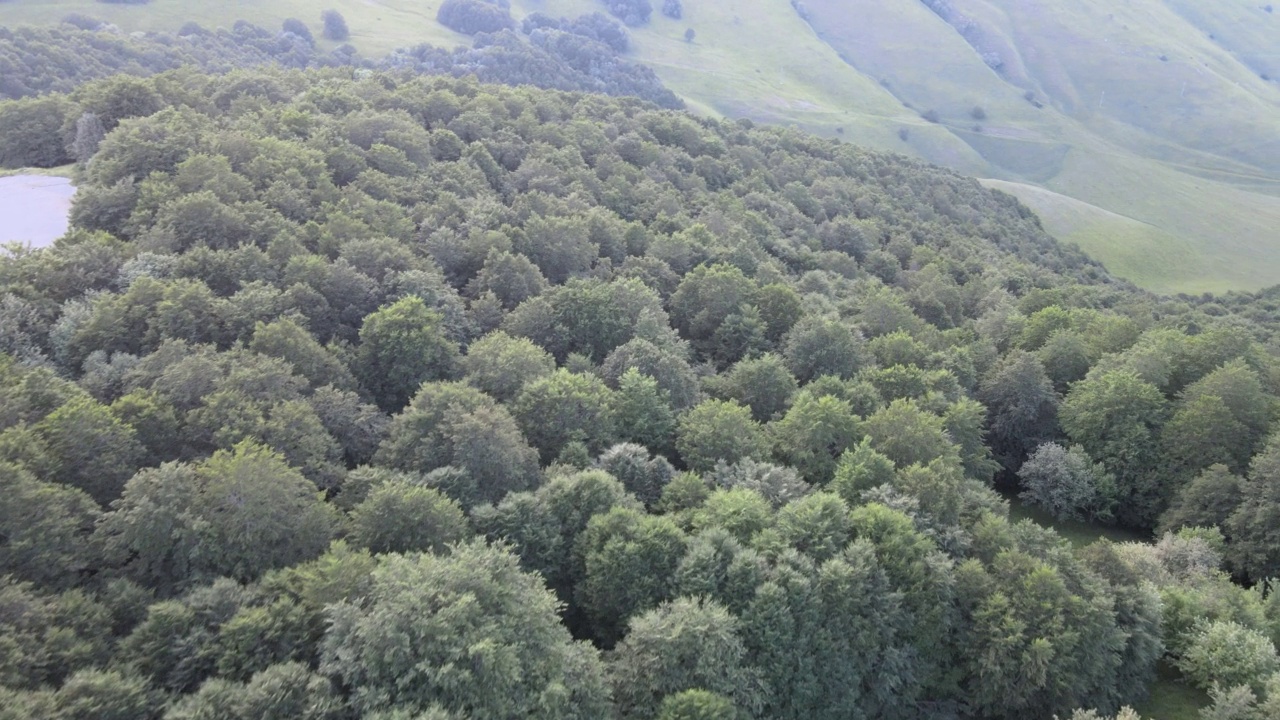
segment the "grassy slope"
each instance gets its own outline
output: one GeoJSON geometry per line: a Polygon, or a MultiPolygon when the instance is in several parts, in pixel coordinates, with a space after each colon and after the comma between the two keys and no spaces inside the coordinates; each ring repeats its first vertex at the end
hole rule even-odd
{"type": "MultiPolygon", "coordinates": [[[[977,23],[981,36],[968,41],[918,0],[804,0],[808,22],[785,0],[684,0],[684,19],[671,21],[655,11],[650,25],[632,30],[634,58],[648,63],[696,112],[796,125],[821,134],[927,159],[978,176],[1016,183],[1007,187],[1046,215],[1046,226],[1064,240],[1076,242],[1115,272],[1154,290],[1195,292],[1260,288],[1280,281],[1280,101],[1280,84],[1261,80],[1261,73],[1280,74],[1280,12],[1267,14],[1252,0],[1082,0],[1066,4],[1041,0],[950,0],[954,7],[977,23]],[[1006,64],[997,74],[980,57],[997,51],[1006,64]],[[1046,105],[1039,110],[1023,97],[1028,89],[1046,105]],[[938,125],[920,119],[926,109],[940,114],[938,125]],[[969,112],[980,105],[988,117],[976,121],[969,112]],[[691,44],[682,37],[689,27],[697,32],[691,44]]],[[[424,41],[446,46],[470,42],[433,21],[441,0],[230,0],[220,3],[156,0],[145,6],[103,4],[85,0],[11,0],[0,6],[0,24],[51,23],[74,10],[109,20],[126,29],[173,30],[186,20],[226,27],[242,16],[267,27],[296,16],[319,31],[319,9],[331,6],[344,14],[353,32],[352,42],[369,55],[424,41]]],[[[599,0],[512,0],[516,18],[537,11],[570,16],[603,9],[599,0]]]]}
{"type": "Polygon", "coordinates": [[[1155,226],[1034,185],[998,180],[984,180],[982,184],[1013,194],[1040,216],[1046,230],[1064,242],[1074,243],[1112,271],[1156,291],[1167,291],[1196,284],[1198,270],[1211,260],[1194,245],[1155,226]]]}
{"type": "MultiPolygon", "coordinates": [[[[655,12],[648,27],[632,30],[634,56],[655,68],[664,82],[698,109],[730,117],[746,116],[761,121],[797,125],[818,133],[933,160],[976,175],[988,173],[988,165],[975,151],[946,131],[923,121],[874,79],[843,63],[835,50],[821,42],[786,0],[725,0],[721,2],[684,2],[684,16],[676,21],[655,12]],[[697,34],[692,44],[684,40],[684,32],[691,27],[697,34]],[[898,129],[908,127],[909,141],[899,140],[898,129]]],[[[600,10],[603,5],[593,0],[517,0],[514,4],[517,13],[538,11],[567,16],[600,10]]]]}
{"type": "Polygon", "coordinates": [[[1280,279],[1280,137],[1280,94],[1194,26],[1156,0],[1136,0],[1122,6],[1086,1],[1066,4],[1017,0],[953,0],[953,4],[982,28],[974,49],[955,29],[916,0],[808,0],[814,26],[861,71],[886,79],[894,95],[918,108],[938,111],[944,125],[981,154],[993,167],[993,178],[1045,187],[1059,195],[1018,192],[1036,208],[1055,216],[1045,222],[1062,239],[1078,243],[1117,273],[1154,290],[1196,292],[1265,287],[1280,279]],[[998,52],[1006,64],[998,74],[984,64],[979,52],[998,52]],[[1100,209],[1084,223],[1070,197],[1100,209]],[[967,112],[979,104],[988,117],[977,122],[967,112]],[[1027,90],[1046,105],[1039,110],[1024,99],[1027,90]]]}

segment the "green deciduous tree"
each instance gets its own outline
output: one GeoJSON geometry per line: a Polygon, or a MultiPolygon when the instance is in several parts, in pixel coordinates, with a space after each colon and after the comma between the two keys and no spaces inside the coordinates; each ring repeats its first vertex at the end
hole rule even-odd
{"type": "Polygon", "coordinates": [[[1113,601],[1103,580],[1087,572],[1060,539],[1039,527],[1024,523],[1011,527],[1006,548],[998,552],[984,565],[977,560],[967,560],[956,567],[956,588],[962,615],[961,660],[971,680],[964,695],[977,712],[990,717],[1046,717],[1078,707],[1114,707],[1131,689],[1117,687],[1118,670],[1125,657],[1125,633],[1117,626],[1113,601]]]}
{"type": "Polygon", "coordinates": [[[461,545],[449,556],[420,555],[390,556],[373,572],[373,584],[366,598],[358,602],[342,602],[330,607],[330,628],[324,640],[321,671],[335,676],[354,691],[350,702],[361,714],[398,709],[416,714],[437,704],[447,711],[473,717],[579,718],[585,720],[606,716],[610,711],[603,667],[594,649],[573,641],[558,619],[556,599],[538,576],[521,571],[516,557],[503,547],[476,542],[461,545]],[[401,648],[391,656],[384,652],[387,647],[401,648]]]}
{"type": "Polygon", "coordinates": [[[631,367],[619,378],[617,391],[611,396],[612,410],[618,439],[625,442],[633,442],[668,456],[674,456],[674,438],[676,430],[676,418],[670,404],[654,379],[631,367]]]}
{"type": "Polygon", "coordinates": [[[267,324],[258,322],[248,345],[250,350],[286,361],[315,388],[330,386],[343,390],[352,390],[357,386],[351,373],[332,352],[323,347],[308,331],[289,318],[283,318],[267,324]]]}
{"type": "Polygon", "coordinates": [[[1215,685],[1226,687],[1245,685],[1259,692],[1270,676],[1280,670],[1280,659],[1269,637],[1258,631],[1230,621],[1207,622],[1196,631],[1189,647],[1178,661],[1178,667],[1191,682],[1206,690],[1215,685]]]}
{"type": "Polygon", "coordinates": [[[0,167],[11,168],[36,167],[54,167],[69,161],[61,130],[75,107],[64,95],[50,95],[43,98],[0,102],[0,125],[5,129],[0,135],[0,167]]]}
{"type": "Polygon", "coordinates": [[[1023,458],[1041,444],[1052,439],[1056,431],[1056,416],[1059,399],[1043,367],[1034,355],[1021,351],[1014,351],[1002,359],[983,380],[980,386],[978,396],[987,407],[991,446],[997,457],[1005,467],[1016,470],[1023,458]]]}
{"type": "Polygon", "coordinates": [[[893,481],[895,468],[893,460],[873,448],[869,439],[864,438],[858,445],[845,451],[839,459],[830,488],[852,506],[861,504],[862,493],[893,481]]]}
{"type": "Polygon", "coordinates": [[[675,475],[674,468],[661,456],[655,457],[643,446],[627,443],[622,443],[612,447],[600,455],[596,462],[599,467],[623,483],[627,490],[648,507],[656,507],[665,487],[675,475]]]}
{"type": "Polygon", "coordinates": [[[782,556],[740,615],[749,662],[759,670],[770,693],[761,716],[791,720],[803,718],[895,718],[903,716],[919,691],[912,664],[904,650],[901,631],[907,623],[868,542],[857,540],[835,557],[819,565],[793,552],[782,556]]]}
{"type": "Polygon", "coordinates": [[[39,481],[23,468],[0,463],[0,494],[6,499],[0,507],[0,573],[45,587],[66,588],[76,584],[80,574],[93,566],[96,554],[89,540],[101,510],[87,494],[74,488],[39,481]]]}
{"type": "Polygon", "coordinates": [[[836,494],[825,492],[816,492],[786,504],[777,513],[775,527],[779,538],[782,542],[821,563],[839,554],[851,539],[851,530],[848,505],[836,494]]]}
{"type": "Polygon", "coordinates": [[[73,672],[105,663],[109,656],[110,615],[107,609],[79,589],[56,595],[40,593],[31,585],[6,576],[0,578],[0,633],[6,640],[0,644],[0,688],[29,689],[59,685],[73,672]]]}
{"type": "Polygon", "coordinates": [[[114,671],[82,670],[70,676],[52,697],[56,711],[52,717],[56,720],[91,717],[100,720],[145,720],[159,717],[163,699],[141,678],[114,671]]]}
{"type": "Polygon", "coordinates": [[[784,354],[790,370],[802,384],[823,375],[832,375],[846,379],[851,378],[869,362],[862,338],[848,323],[838,319],[807,314],[797,322],[786,335],[784,354]]]}
{"type": "Polygon", "coordinates": [[[1077,446],[1067,449],[1055,443],[1048,443],[1039,447],[1020,468],[1019,476],[1024,489],[1020,496],[1023,501],[1043,508],[1059,519],[1106,522],[1113,516],[1115,497],[1114,480],[1100,464],[1095,463],[1077,446]]]}
{"type": "Polygon", "coordinates": [[[695,531],[714,529],[725,530],[745,545],[750,545],[759,533],[771,527],[774,522],[773,508],[766,498],[757,491],[743,487],[716,490],[706,497],[699,507],[693,511],[690,520],[695,531]]]}
{"type": "Polygon", "coordinates": [[[448,545],[463,539],[468,533],[466,519],[458,503],[435,489],[395,480],[378,485],[370,492],[367,498],[352,510],[351,517],[353,542],[375,553],[432,551],[440,552],[448,545]]]}
{"type": "Polygon", "coordinates": [[[684,356],[687,351],[683,344],[677,345],[661,346],[640,337],[630,340],[612,351],[605,359],[601,369],[602,376],[610,386],[616,388],[621,377],[627,370],[634,369],[653,378],[677,411],[695,405],[700,398],[697,378],[684,356]]]}
{"type": "Polygon", "coordinates": [[[741,311],[743,307],[754,303],[757,288],[755,283],[738,268],[730,265],[701,265],[685,275],[670,301],[673,325],[702,353],[711,355],[716,345],[715,334],[730,316],[741,311]]]}
{"type": "Polygon", "coordinates": [[[924,465],[934,460],[944,458],[959,461],[958,449],[948,435],[942,418],[922,410],[918,404],[910,400],[896,400],[867,418],[861,428],[874,449],[888,457],[900,468],[915,464],[924,465]]]}
{"type": "Polygon", "coordinates": [[[602,381],[593,376],[572,372],[564,368],[528,384],[521,393],[514,406],[514,414],[530,443],[539,450],[544,462],[550,462],[571,442],[582,442],[591,454],[599,453],[616,439],[612,406],[612,393],[602,381]]]}
{"type": "Polygon", "coordinates": [[[1236,473],[1244,472],[1250,459],[1263,445],[1275,406],[1276,400],[1266,392],[1256,372],[1241,360],[1235,360],[1213,371],[1186,387],[1165,431],[1167,452],[1177,452],[1182,465],[1194,473],[1217,461],[1225,463],[1236,473]]]}
{"type": "Polygon", "coordinates": [[[35,429],[45,446],[51,463],[50,478],[82,490],[104,505],[118,497],[128,479],[139,467],[144,455],[144,450],[132,428],[115,418],[106,407],[89,398],[80,398],[69,402],[48,415],[35,429]]]}
{"type": "Polygon", "coordinates": [[[130,480],[123,495],[96,530],[111,559],[125,567],[126,572],[150,586],[165,589],[179,587],[194,579],[227,576],[251,581],[270,569],[287,566],[321,554],[338,527],[336,513],[320,499],[313,484],[285,463],[282,457],[259,445],[244,441],[232,450],[220,451],[196,466],[170,464],[140,473],[130,480]]]}
{"type": "Polygon", "coordinates": [[[658,720],[735,720],[740,716],[732,700],[722,695],[699,689],[692,689],[669,695],[663,700],[658,712],[658,720]]]}
{"type": "Polygon", "coordinates": [[[753,714],[758,713],[763,701],[762,687],[756,673],[746,663],[746,651],[737,633],[738,621],[726,608],[710,600],[679,598],[637,616],[630,621],[626,636],[611,655],[608,669],[610,682],[622,718],[685,717],[726,717],[723,713],[739,706],[753,714]],[[706,698],[684,697],[678,704],[688,709],[682,714],[673,714],[679,709],[676,702],[663,700],[693,690],[703,690],[706,695],[713,693],[722,697],[720,704],[706,698]],[[691,715],[696,702],[703,707],[691,715]],[[707,714],[714,706],[719,714],[707,714]]]}
{"type": "Polygon", "coordinates": [[[1227,521],[1225,530],[1232,539],[1231,562],[1239,571],[1256,580],[1269,577],[1280,577],[1280,435],[1274,435],[1268,442],[1265,448],[1253,459],[1248,476],[1240,484],[1240,503],[1227,521]]]}
{"type": "Polygon", "coordinates": [[[465,482],[452,489],[442,488],[467,508],[482,502],[494,502],[509,492],[527,489],[536,484],[539,475],[536,451],[528,445],[511,415],[491,398],[473,387],[460,382],[426,383],[406,409],[394,418],[388,433],[375,458],[377,463],[407,471],[425,473],[449,466],[465,472],[465,482]]]}
{"type": "Polygon", "coordinates": [[[753,417],[759,422],[767,422],[784,413],[797,389],[798,383],[791,374],[782,358],[775,354],[767,353],[761,357],[743,360],[733,365],[727,373],[714,379],[711,383],[710,391],[715,396],[736,401],[751,408],[753,417]]]}
{"type": "Polygon", "coordinates": [[[858,422],[847,402],[833,396],[815,397],[802,390],[784,417],[769,425],[768,430],[774,444],[774,456],[783,463],[798,470],[807,482],[817,485],[825,485],[834,475],[838,458],[860,439],[858,422]]]}
{"type": "Polygon", "coordinates": [[[327,39],[339,42],[346,41],[351,35],[344,17],[338,11],[330,9],[322,12],[323,30],[323,35],[327,39]]]}
{"type": "Polygon", "coordinates": [[[209,718],[232,720],[340,720],[346,715],[342,700],[329,681],[300,663],[282,663],[267,668],[256,674],[246,683],[231,682],[219,678],[206,681],[197,692],[184,698],[173,706],[165,715],[166,720],[202,720],[209,718]]]}
{"type": "Polygon", "coordinates": [[[1160,533],[1175,532],[1184,527],[1211,527],[1226,528],[1229,519],[1241,503],[1241,479],[1229,471],[1225,465],[1210,466],[1181,488],[1161,517],[1157,528],[1160,533]]]}
{"type": "Polygon", "coordinates": [[[573,586],[582,580],[584,559],[574,552],[579,537],[586,529],[592,517],[605,513],[615,506],[637,508],[638,504],[617,479],[599,470],[589,470],[566,475],[557,475],[533,492],[512,493],[493,506],[479,506],[472,511],[472,519],[478,531],[492,539],[511,543],[525,569],[538,572],[565,602],[573,600],[573,586]]]}
{"type": "Polygon", "coordinates": [[[682,459],[689,468],[699,472],[712,469],[717,461],[732,463],[745,458],[764,459],[768,453],[764,430],[752,419],[750,409],[731,401],[707,400],[687,412],[679,421],[676,445],[682,459]]]}
{"type": "Polygon", "coordinates": [[[1117,487],[1117,518],[1122,523],[1138,527],[1152,527],[1164,501],[1160,480],[1153,471],[1159,455],[1158,434],[1166,417],[1166,401],[1157,388],[1130,371],[1117,370],[1085,379],[1074,385],[1060,409],[1062,427],[1072,442],[1080,445],[1089,456],[1100,462],[1115,476],[1117,487]]]}
{"type": "Polygon", "coordinates": [[[466,380],[505,404],[513,401],[525,386],[535,380],[550,374],[555,370],[555,362],[551,355],[526,338],[514,338],[498,330],[472,343],[468,348],[466,357],[461,361],[466,380]]]}
{"type": "Polygon", "coordinates": [[[590,624],[593,636],[608,647],[622,636],[628,619],[640,612],[653,608],[671,597],[674,572],[685,551],[685,535],[670,518],[647,515],[638,510],[615,507],[606,513],[593,517],[578,540],[575,551],[582,559],[584,572],[576,597],[590,624]]]}
{"type": "Polygon", "coordinates": [[[441,315],[428,308],[419,297],[406,297],[366,317],[360,331],[360,345],[357,371],[360,379],[384,410],[393,411],[403,407],[423,382],[452,378],[455,373],[458,352],[456,344],[446,338],[441,327],[441,315]]]}

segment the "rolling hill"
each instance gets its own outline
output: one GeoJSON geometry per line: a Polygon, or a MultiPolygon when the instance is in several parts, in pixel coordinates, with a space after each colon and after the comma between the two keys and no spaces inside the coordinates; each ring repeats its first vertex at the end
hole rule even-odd
{"type": "MultiPolygon", "coordinates": [[[[1258,289],[1280,281],[1280,12],[1255,0],[1084,0],[1066,5],[1038,0],[688,0],[678,21],[655,11],[649,23],[632,29],[632,58],[646,63],[698,113],[798,126],[824,135],[911,155],[993,181],[1045,215],[1047,225],[1061,240],[1076,242],[1114,272],[1155,291],[1192,293],[1258,289]]],[[[145,6],[69,1],[14,0],[0,5],[0,24],[53,23],[72,11],[92,14],[130,30],[171,30],[188,20],[226,27],[242,16],[265,26],[296,16],[318,28],[318,6],[301,0],[233,1],[214,4],[159,0],[145,6]]],[[[434,21],[440,0],[332,0],[325,4],[345,14],[354,42],[367,56],[423,41],[446,46],[471,42],[434,21]]],[[[518,19],[535,11],[565,17],[606,9],[599,0],[514,0],[511,13],[518,19]]]]}

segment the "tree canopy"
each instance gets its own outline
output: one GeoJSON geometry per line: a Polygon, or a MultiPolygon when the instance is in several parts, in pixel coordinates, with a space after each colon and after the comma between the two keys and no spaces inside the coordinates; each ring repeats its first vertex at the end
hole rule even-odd
{"type": "MultiPolygon", "coordinates": [[[[1280,455],[1275,293],[1177,299],[1144,294],[1050,237],[1015,199],[947,171],[787,129],[680,114],[638,98],[487,84],[452,74],[471,67],[481,80],[556,47],[589,75],[625,46],[626,32],[603,15],[572,21],[533,16],[517,31],[481,32],[446,64],[434,50],[405,51],[392,67],[147,71],[0,105],[0,164],[11,146],[39,156],[85,130],[71,230],[51,248],[0,255],[0,713],[42,717],[395,719],[422,718],[1041,718],[1124,714],[1164,668],[1214,692],[1211,710],[1274,708],[1280,619],[1280,455]],[[1152,541],[1075,546],[1053,531],[1009,516],[1012,496],[1064,519],[1119,525],[1152,541]]],[[[473,0],[485,18],[508,16],[502,5],[473,0]]],[[[644,8],[610,7],[634,23],[644,8]]]]}

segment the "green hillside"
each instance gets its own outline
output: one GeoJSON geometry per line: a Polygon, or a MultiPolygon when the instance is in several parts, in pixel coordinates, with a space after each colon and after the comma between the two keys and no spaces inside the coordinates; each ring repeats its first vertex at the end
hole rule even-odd
{"type": "MultiPolygon", "coordinates": [[[[27,718],[388,720],[521,717],[536,720],[1067,718],[1189,720],[1242,704],[1267,718],[1280,701],[1279,598],[1265,583],[1280,574],[1278,293],[1204,298],[1160,297],[1132,287],[1047,233],[1162,243],[1139,222],[1028,184],[989,181],[1042,209],[1043,221],[1011,197],[947,169],[775,126],[696,118],[634,99],[346,67],[290,69],[267,63],[226,72],[184,71],[89,81],[69,95],[30,96],[0,104],[0,150],[75,119],[78,189],[69,233],[48,249],[0,255],[0,656],[0,717],[27,718]],[[1230,698],[1203,694],[1232,681],[1230,698]]],[[[1164,261],[1179,270],[1206,261],[1191,251],[1164,261]]]]}
{"type": "MultiPolygon", "coordinates": [[[[649,65],[695,112],[797,126],[819,134],[924,159],[973,175],[1037,187],[1100,209],[1103,217],[1058,236],[1079,243],[1116,273],[1154,290],[1194,292],[1265,288],[1280,278],[1280,72],[1280,15],[1251,0],[1134,0],[1123,5],[1092,0],[1068,4],[1003,0],[735,0],[714,3],[689,0],[679,21],[655,11],[647,24],[632,29],[632,57],[649,65]]],[[[53,23],[73,10],[101,17],[127,30],[172,30],[189,19],[215,28],[244,17],[266,27],[295,16],[319,28],[319,6],[297,0],[237,1],[212,4],[156,0],[147,6],[13,0],[0,13],[3,24],[53,23]]],[[[445,46],[471,42],[434,21],[441,0],[334,0],[325,5],[343,12],[353,32],[351,41],[369,56],[423,41],[445,46]]],[[[535,11],[563,17],[606,10],[597,0],[514,0],[511,13],[517,20],[535,11]]]]}

